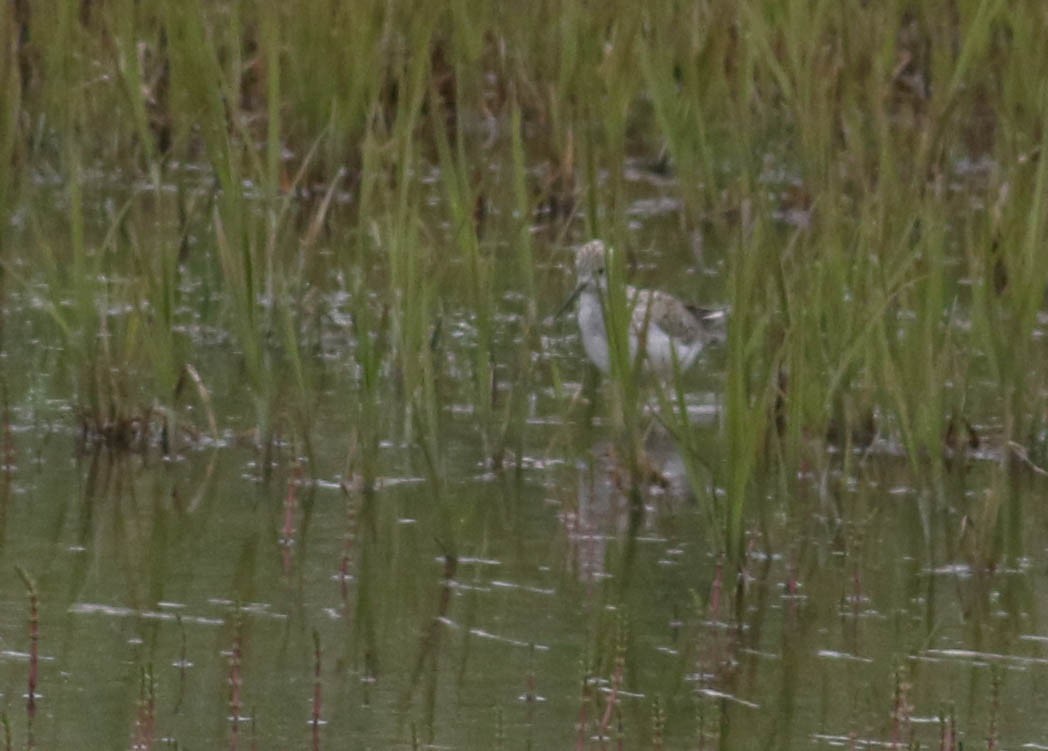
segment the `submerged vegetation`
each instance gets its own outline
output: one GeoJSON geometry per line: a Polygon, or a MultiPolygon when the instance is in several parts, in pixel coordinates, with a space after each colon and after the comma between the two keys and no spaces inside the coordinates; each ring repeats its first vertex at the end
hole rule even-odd
{"type": "MultiPolygon", "coordinates": [[[[4,402],[38,411],[57,398],[76,418],[83,449],[178,453],[181,446],[252,445],[262,479],[276,472],[317,477],[318,453],[343,457],[336,473],[367,509],[384,470],[383,445],[410,446],[408,472],[425,478],[449,582],[473,515],[453,486],[465,475],[523,473],[537,399],[566,416],[549,449],[571,451],[577,424],[595,417],[613,443],[610,472],[638,518],[660,476],[645,454],[645,439],[656,426],[671,435],[702,518],[704,541],[733,576],[716,584],[740,600],[758,547],[796,561],[804,556],[792,538],[814,507],[850,555],[861,557],[864,504],[840,504],[827,487],[849,482],[873,452],[902,458],[925,538],[947,517],[971,457],[990,459],[986,491],[959,513],[966,521],[949,544],[989,571],[1020,559],[1018,485],[1048,462],[1048,379],[1042,310],[1048,283],[1047,14],[1040,0],[889,0],[498,3],[306,0],[297,3],[104,0],[12,0],[0,10],[0,287],[5,309],[0,348],[4,402]],[[571,283],[571,247],[593,236],[625,251],[611,269],[610,321],[626,319],[621,283],[628,275],[731,310],[730,337],[702,385],[718,392],[712,425],[694,425],[691,373],[655,385],[628,356],[613,358],[611,383],[600,388],[575,341],[564,347],[547,318],[571,283]],[[335,425],[342,445],[319,447],[335,425]]],[[[586,664],[578,749],[588,723],[609,739],[630,636],[623,623],[595,637],[610,687],[600,700],[586,664]]],[[[139,732],[154,721],[152,667],[143,666],[139,732]]],[[[653,744],[660,748],[667,717],[659,702],[650,707],[653,744]]],[[[316,709],[319,714],[321,637],[316,636],[316,709]]],[[[231,640],[239,661],[242,626],[238,610],[231,640]]],[[[717,599],[698,608],[716,621],[717,599]]],[[[699,746],[713,721],[700,717],[699,746]]]]}

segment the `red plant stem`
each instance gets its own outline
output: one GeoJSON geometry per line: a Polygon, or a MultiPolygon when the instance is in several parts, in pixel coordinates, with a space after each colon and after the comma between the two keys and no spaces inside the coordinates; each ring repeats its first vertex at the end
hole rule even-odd
{"type": "Polygon", "coordinates": [[[349,550],[351,543],[347,538],[346,545],[339,566],[339,574],[340,592],[344,606],[348,603],[348,596],[349,592],[348,588],[350,561],[350,554],[349,550]]]}
{"type": "Polygon", "coordinates": [[[792,560],[788,565],[787,593],[792,596],[796,595],[799,589],[798,566],[796,560],[792,560]]]}
{"type": "Polygon", "coordinates": [[[344,610],[348,620],[349,608],[349,579],[356,534],[356,506],[354,502],[353,489],[348,482],[341,482],[341,488],[346,499],[346,530],[343,541],[343,549],[339,567],[339,581],[344,610]]]}
{"type": "Polygon", "coordinates": [[[892,718],[891,749],[899,749],[902,735],[901,726],[902,723],[901,718],[902,713],[901,709],[902,699],[900,693],[900,689],[897,681],[894,700],[893,698],[892,718]]]}
{"type": "Polygon", "coordinates": [[[239,610],[235,616],[233,642],[230,657],[230,670],[229,674],[230,694],[229,706],[232,723],[230,742],[230,751],[236,751],[239,744],[239,725],[241,710],[241,687],[242,683],[241,668],[241,656],[242,640],[240,615],[239,610]]]}
{"type": "Polygon", "coordinates": [[[995,669],[992,676],[992,688],[990,722],[987,743],[987,751],[998,751],[999,747],[998,730],[998,720],[1000,708],[1000,694],[1001,682],[1000,675],[995,669]]]}
{"type": "Polygon", "coordinates": [[[284,515],[282,531],[282,536],[285,542],[289,542],[293,541],[295,533],[294,514],[297,509],[297,490],[302,473],[301,466],[296,464],[289,479],[284,500],[284,515]]]}
{"type": "Polygon", "coordinates": [[[714,620],[718,617],[723,578],[724,561],[721,558],[716,565],[714,580],[712,584],[709,605],[709,617],[714,620]]]}
{"type": "Polygon", "coordinates": [[[799,580],[798,564],[796,560],[791,560],[788,566],[788,572],[786,586],[786,590],[789,597],[787,608],[787,612],[791,618],[797,616],[798,608],[798,602],[796,596],[798,594],[800,585],[799,580]]]}
{"type": "Polygon", "coordinates": [[[16,467],[16,452],[13,432],[11,424],[10,413],[9,407],[5,404],[3,415],[3,446],[4,476],[10,478],[14,472],[16,467]]]}
{"type": "Polygon", "coordinates": [[[621,654],[616,656],[615,667],[612,677],[611,688],[603,717],[602,717],[599,728],[599,736],[603,738],[605,736],[615,710],[618,704],[618,696],[622,682],[624,670],[624,659],[621,654]]]}
{"type": "Polygon", "coordinates": [[[588,688],[588,676],[584,676],[580,701],[579,716],[577,726],[576,751],[583,751],[585,746],[586,726],[588,721],[587,714],[588,688]]]}
{"type": "Polygon", "coordinates": [[[180,637],[179,674],[179,685],[177,699],[174,710],[176,714],[180,710],[185,694],[187,678],[187,640],[184,625],[180,614],[176,614],[176,622],[178,626],[180,637]]]}
{"type": "Polygon", "coordinates": [[[149,681],[146,710],[146,721],[145,725],[147,746],[146,747],[147,751],[152,749],[156,723],[156,699],[155,684],[153,678],[152,668],[150,668],[149,681]]]}
{"type": "Polygon", "coordinates": [[[30,595],[30,650],[28,684],[28,702],[27,706],[30,716],[35,714],[36,703],[35,698],[38,681],[39,663],[39,611],[37,594],[34,590],[30,595]]]}
{"type": "Polygon", "coordinates": [[[900,669],[896,674],[892,713],[892,732],[891,749],[903,748],[904,738],[909,732],[912,708],[909,702],[909,683],[904,679],[900,669]]]}
{"type": "Polygon", "coordinates": [[[535,702],[537,694],[537,682],[534,670],[529,670],[526,680],[526,701],[530,704],[535,702]]]}
{"type": "Polygon", "coordinates": [[[312,751],[319,751],[321,747],[320,740],[320,732],[322,712],[321,654],[320,639],[319,634],[315,629],[313,633],[314,643],[314,686],[311,725],[312,729],[312,751]]]}
{"type": "Polygon", "coordinates": [[[135,751],[152,751],[155,726],[155,692],[151,668],[143,673],[142,695],[139,700],[135,724],[135,734],[132,747],[135,751]]]}
{"type": "Polygon", "coordinates": [[[302,476],[301,464],[296,464],[289,478],[283,505],[284,514],[281,535],[281,541],[283,548],[282,555],[285,574],[290,572],[292,559],[291,550],[295,540],[295,516],[298,506],[297,495],[302,476]]]}
{"type": "Polygon", "coordinates": [[[662,709],[660,700],[656,696],[653,708],[653,728],[652,747],[653,751],[663,751],[664,747],[664,739],[665,717],[662,709]]]}
{"type": "Polygon", "coordinates": [[[35,582],[21,566],[16,566],[16,570],[24,582],[29,596],[30,606],[29,631],[29,662],[27,708],[27,713],[30,720],[35,716],[36,706],[36,689],[38,681],[39,661],[39,640],[40,636],[39,621],[39,597],[35,582]]]}

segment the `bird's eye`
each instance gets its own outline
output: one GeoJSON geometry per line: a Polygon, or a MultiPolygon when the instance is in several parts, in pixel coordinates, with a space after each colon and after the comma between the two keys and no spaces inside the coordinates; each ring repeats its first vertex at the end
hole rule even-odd
{"type": "Polygon", "coordinates": [[[603,268],[598,268],[597,271],[598,275],[604,275],[605,273],[605,269],[603,268]]]}

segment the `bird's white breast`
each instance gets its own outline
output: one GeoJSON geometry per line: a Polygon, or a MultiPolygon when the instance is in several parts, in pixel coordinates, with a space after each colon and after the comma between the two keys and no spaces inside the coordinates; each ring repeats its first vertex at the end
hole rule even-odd
{"type": "Polygon", "coordinates": [[[577,318],[584,349],[590,360],[604,373],[610,372],[610,360],[605,326],[601,301],[599,295],[594,290],[586,290],[581,294],[578,307],[577,318]]]}

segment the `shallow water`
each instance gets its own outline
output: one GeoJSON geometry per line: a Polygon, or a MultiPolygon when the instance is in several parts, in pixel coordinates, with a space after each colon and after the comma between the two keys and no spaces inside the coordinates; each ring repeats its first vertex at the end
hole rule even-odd
{"type": "MultiPolygon", "coordinates": [[[[144,451],[119,450],[81,441],[68,390],[83,375],[51,335],[41,287],[28,284],[7,296],[8,470],[0,499],[0,691],[15,743],[44,748],[110,748],[133,744],[193,748],[239,747],[402,748],[578,748],[649,747],[745,749],[901,747],[912,738],[935,748],[945,717],[971,748],[996,734],[1002,747],[1048,747],[1042,681],[1048,681],[1048,632],[1040,606],[1048,597],[1044,480],[993,456],[954,463],[940,479],[920,476],[887,436],[863,454],[828,453],[795,478],[767,469],[764,512],[749,520],[749,549],[741,572],[725,564],[708,509],[722,488],[693,493],[675,444],[650,416],[642,418],[653,476],[640,510],[627,500],[607,407],[610,394],[594,382],[569,319],[541,330],[521,434],[502,470],[485,458],[467,381],[476,321],[452,302],[443,310],[441,470],[433,473],[392,387],[382,395],[376,488],[365,493],[352,472],[354,419],[361,378],[342,322],[349,318],[345,288],[325,293],[330,313],[319,326],[309,465],[285,414],[275,419],[278,441],[269,455],[256,446],[254,405],[205,280],[189,274],[180,330],[217,407],[218,436],[210,436],[200,403],[185,396],[180,414],[198,433],[178,435],[168,456],[154,439],[144,451]],[[27,712],[30,602],[15,565],[29,571],[39,590],[39,671],[34,713],[27,712]]],[[[719,281],[716,260],[699,269],[689,251],[667,252],[656,241],[674,234],[659,218],[675,210],[657,188],[640,188],[631,214],[638,230],[640,280],[707,297],[719,281]]],[[[695,446],[713,458],[723,441],[718,422],[723,355],[713,351],[688,377],[695,446]]],[[[510,278],[500,281],[498,346],[520,348],[522,299],[510,278]]],[[[571,283],[564,249],[542,247],[539,268],[546,310],[571,283]]],[[[512,357],[499,357],[496,393],[512,381],[512,357]]]]}
{"type": "MultiPolygon", "coordinates": [[[[73,460],[69,435],[51,435],[32,464],[20,465],[4,494],[2,559],[9,572],[16,563],[32,572],[40,591],[40,677],[32,735],[39,748],[117,747],[133,736],[145,670],[154,681],[156,738],[187,748],[231,744],[230,652],[240,644],[240,741],[270,748],[310,744],[315,632],[320,647],[321,747],[338,747],[346,736],[369,748],[410,747],[412,734],[440,748],[508,747],[561,748],[575,744],[579,714],[588,716],[587,736],[597,736],[608,692],[618,696],[607,733],[623,732],[629,746],[649,743],[657,700],[669,747],[775,748],[886,746],[895,737],[937,740],[940,715],[953,715],[969,744],[981,743],[995,714],[1002,742],[1014,747],[1044,742],[1042,682],[1048,679],[1048,640],[1040,605],[1048,597],[1041,506],[1034,488],[1018,486],[1009,502],[1028,522],[1003,541],[1013,564],[982,572],[959,550],[944,549],[945,528],[960,521],[956,510],[922,523],[920,494],[894,486],[892,462],[874,462],[837,497],[782,500],[768,519],[776,550],[764,550],[754,538],[740,591],[709,550],[696,504],[660,491],[639,520],[609,478],[598,428],[573,458],[537,457],[520,475],[477,473],[446,483],[441,504],[426,481],[393,477],[371,496],[344,495],[332,481],[299,488],[290,545],[282,545],[285,484],[255,480],[253,450],[219,448],[208,488],[194,507],[185,503],[213,457],[203,449],[174,464],[103,452],[73,460]],[[861,523],[840,526],[825,514],[833,502],[866,509],[861,523]],[[893,692],[906,684],[909,726],[892,723],[893,692]],[[459,558],[446,560],[440,539],[448,522],[456,529],[459,558]],[[583,675],[592,699],[582,708],[583,675]]],[[[28,601],[20,580],[4,578],[0,679],[15,738],[24,738],[28,601]]],[[[18,456],[30,456],[44,436],[25,435],[18,456]]]]}

